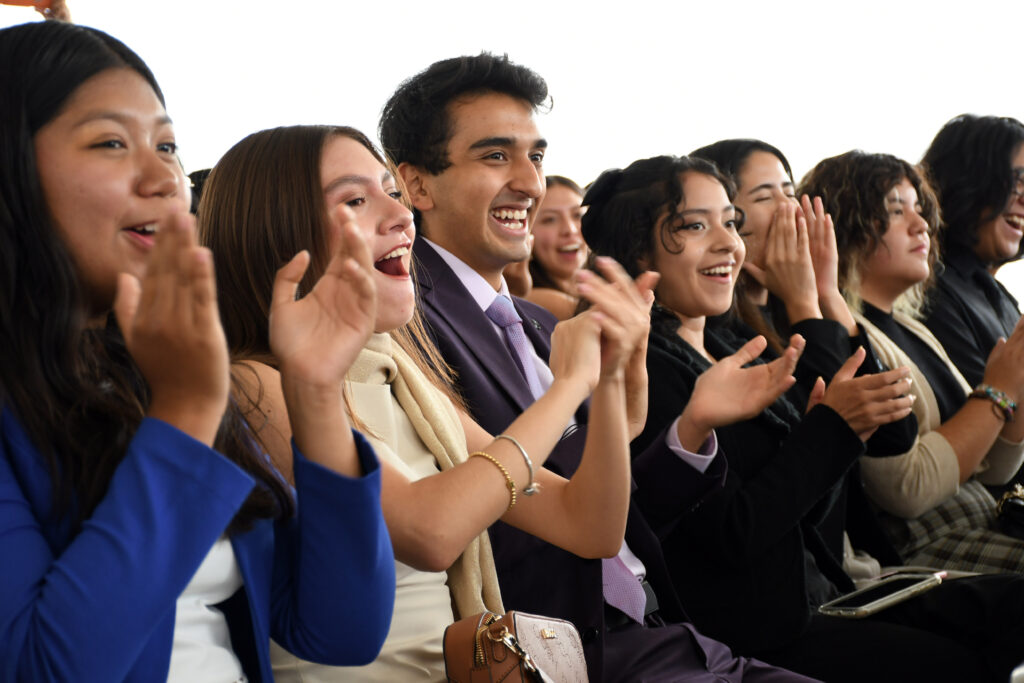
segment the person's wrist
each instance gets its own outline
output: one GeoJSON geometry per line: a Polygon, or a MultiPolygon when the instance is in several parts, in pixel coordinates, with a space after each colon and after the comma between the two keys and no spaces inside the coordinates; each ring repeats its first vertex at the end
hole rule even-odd
{"type": "Polygon", "coordinates": [[[700,414],[699,409],[691,408],[695,402],[691,401],[683,411],[677,424],[677,435],[683,448],[691,452],[697,452],[707,440],[715,427],[708,418],[700,414]]]}

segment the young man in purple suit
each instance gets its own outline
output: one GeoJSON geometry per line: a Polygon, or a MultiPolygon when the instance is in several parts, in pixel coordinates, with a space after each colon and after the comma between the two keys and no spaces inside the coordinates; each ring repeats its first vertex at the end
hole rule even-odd
{"type": "MultiPolygon", "coordinates": [[[[419,235],[414,248],[422,311],[443,355],[458,373],[458,385],[474,418],[492,434],[499,434],[552,382],[547,362],[555,319],[542,308],[510,296],[501,274],[505,265],[528,258],[527,234],[545,187],[542,163],[547,144],[539,133],[534,114],[548,100],[546,83],[536,74],[501,57],[485,54],[440,61],[401,85],[385,107],[380,126],[381,142],[403,178],[416,214],[419,235]]],[[[632,504],[620,554],[603,560],[581,558],[498,522],[490,531],[505,607],[569,619],[581,630],[591,681],[805,681],[809,679],[752,660],[734,657],[727,646],[699,635],[687,621],[667,575],[658,540],[632,504]]],[[[715,439],[688,423],[677,422],[633,464],[635,478],[677,488],[680,511],[694,505],[718,486],[725,475],[724,459],[715,457],[715,439]]],[[[571,476],[581,457],[587,418],[585,406],[544,466],[564,476],[571,476]]]]}

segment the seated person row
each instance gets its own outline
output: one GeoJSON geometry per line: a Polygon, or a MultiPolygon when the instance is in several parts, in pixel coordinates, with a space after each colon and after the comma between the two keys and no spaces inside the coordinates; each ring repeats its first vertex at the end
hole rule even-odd
{"type": "Polygon", "coordinates": [[[996,503],[982,483],[1003,484],[1016,473],[1024,456],[1024,420],[1013,420],[1013,413],[997,404],[1001,397],[1017,403],[1024,399],[1024,328],[1019,324],[1005,342],[998,342],[988,357],[980,391],[974,391],[951,362],[941,344],[918,319],[938,255],[938,212],[933,196],[912,165],[889,155],[853,151],[820,162],[801,182],[801,191],[821,197],[834,220],[839,254],[839,279],[876,353],[886,367],[907,366],[911,370],[919,435],[910,450],[892,457],[863,459],[861,466],[866,492],[882,511],[890,537],[907,563],[976,571],[1024,571],[1024,541],[1001,534],[995,528],[996,503]]]}
{"type": "MultiPolygon", "coordinates": [[[[380,504],[380,468],[369,444],[351,429],[339,402],[309,400],[318,387],[340,394],[341,378],[370,329],[356,321],[346,329],[324,329],[306,339],[306,365],[286,363],[285,382],[296,389],[285,408],[302,415],[323,409],[320,425],[297,424],[294,435],[294,489],[286,485],[268,463],[230,395],[229,359],[218,311],[210,253],[197,245],[172,126],[156,79],[137,54],[99,30],[47,21],[0,30],[2,70],[0,229],[2,293],[0,303],[0,557],[0,681],[271,680],[270,637],[302,656],[333,664],[360,664],[372,660],[387,634],[394,595],[394,563],[380,504]],[[323,376],[319,367],[327,354],[340,374],[323,376]],[[329,344],[349,348],[330,355],[329,344]]],[[[287,303],[281,309],[300,323],[324,311],[287,303]]],[[[293,331],[278,324],[270,332],[278,344],[287,344],[293,331]]]]}
{"type": "MultiPolygon", "coordinates": [[[[514,375],[503,383],[529,399],[512,409],[507,423],[478,425],[465,413],[439,362],[431,340],[420,332],[412,274],[425,272],[411,255],[433,249],[415,236],[413,218],[387,165],[363,134],[347,128],[305,126],[262,131],[238,143],[215,167],[204,190],[199,219],[201,237],[224,265],[217,273],[226,331],[236,364],[236,398],[244,410],[264,421],[259,433],[279,469],[289,471],[287,438],[296,423],[316,418],[284,411],[284,366],[264,331],[267,316],[276,320],[279,306],[295,298],[334,301],[339,320],[372,319],[374,332],[349,371],[346,396],[353,422],[362,427],[382,458],[382,505],[393,539],[398,578],[393,627],[380,657],[368,667],[345,669],[316,665],[275,649],[275,675],[278,680],[445,680],[440,639],[453,618],[512,607],[524,582],[542,587],[516,608],[573,619],[588,636],[588,624],[602,624],[606,608],[601,596],[603,558],[620,553],[629,507],[629,441],[645,418],[642,412],[627,423],[628,393],[647,395],[640,346],[648,330],[646,293],[654,277],[645,275],[635,284],[611,263],[602,268],[610,283],[592,275],[580,292],[594,308],[552,330],[553,319],[532,308],[544,328],[527,330],[543,339],[546,377],[535,396],[500,335],[472,300],[445,309],[480,318],[485,327],[473,348],[498,360],[489,368],[514,375]],[[357,301],[343,302],[323,282],[355,275],[343,254],[362,254],[364,240],[377,294],[376,310],[357,301]],[[531,475],[517,442],[540,464],[568,457],[573,467],[560,467],[566,478],[539,466],[531,475]],[[559,442],[566,425],[590,412],[595,425],[559,442]],[[538,550],[521,553],[501,541],[508,536],[538,550]],[[542,488],[536,496],[524,496],[533,475],[542,488]],[[500,519],[492,551],[485,530],[500,519]],[[293,182],[279,183],[282,171],[293,182]]],[[[446,236],[433,211],[481,211],[473,218],[497,222],[487,205],[496,198],[463,190],[464,178],[487,179],[504,207],[532,214],[543,190],[533,109],[547,95],[543,80],[506,60],[487,55],[439,63],[393,97],[388,112],[410,93],[424,93],[462,73],[461,91],[437,94],[453,101],[432,109],[453,119],[445,155],[452,164],[440,173],[417,179],[402,165],[412,202],[435,240],[446,236]],[[508,164],[494,161],[495,150],[514,160],[508,164]]],[[[645,630],[619,610],[618,625],[635,624],[630,643],[602,659],[603,634],[586,638],[591,680],[634,680],[638,657],[668,680],[684,680],[711,670],[735,680],[796,681],[808,679],[755,661],[734,658],[727,648],[682,625],[645,630]]],[[[432,267],[420,283],[428,318],[433,313],[442,273],[432,267]]],[[[488,235],[449,219],[457,244],[478,246],[488,235]]],[[[691,484],[680,481],[677,494],[696,502],[710,486],[696,473],[691,484]]],[[[471,389],[474,375],[462,364],[455,369],[468,406],[479,405],[471,389]]],[[[656,539],[648,532],[635,547],[653,552],[649,567],[662,572],[656,539]]],[[[629,569],[622,565],[617,586],[645,595],[629,569]]],[[[684,617],[668,591],[664,595],[666,615],[684,617]]],[[[526,221],[518,227],[501,226],[523,246],[526,221]]],[[[795,352],[776,366],[783,378],[795,361],[795,352]]],[[[504,263],[485,252],[499,280],[504,263]]],[[[418,142],[429,123],[412,123],[418,142]]],[[[418,112],[430,109],[408,101],[399,105],[418,112]]],[[[762,392],[769,403],[777,392],[771,385],[762,392]]]]}
{"type": "MultiPolygon", "coordinates": [[[[635,498],[662,541],[676,588],[697,625],[742,652],[828,681],[899,680],[1004,680],[1024,655],[1018,640],[1024,631],[1024,578],[1014,575],[987,576],[951,581],[920,597],[865,620],[846,620],[814,614],[814,607],[853,585],[823,544],[817,526],[833,504],[835,488],[864,449],[863,439],[881,423],[902,417],[910,407],[904,368],[854,379],[854,371],[864,354],[859,351],[836,375],[822,396],[815,393],[809,413],[784,396],[746,420],[716,429],[729,472],[722,490],[694,509],[675,500],[670,484],[645,455],[634,458],[635,498]]],[[[620,259],[633,274],[653,267],[664,275],[657,285],[648,357],[651,410],[645,432],[634,444],[640,448],[679,411],[697,401],[695,393],[753,332],[733,320],[709,326],[707,318],[725,313],[732,307],[734,283],[745,253],[730,184],[709,162],[686,158],[656,157],[602,175],[587,192],[583,234],[594,252],[620,259]]],[[[743,394],[722,397],[737,402],[743,394]]]]}
{"type": "MultiPolygon", "coordinates": [[[[850,326],[849,312],[843,302],[828,303],[838,296],[840,280],[849,294],[852,283],[864,283],[858,272],[851,272],[865,262],[872,243],[865,237],[850,236],[852,227],[878,223],[889,214],[882,213],[882,185],[895,184],[905,176],[921,188],[920,179],[910,165],[887,158],[864,155],[841,157],[846,176],[834,171],[829,181],[811,186],[810,194],[825,193],[833,202],[827,205],[830,210],[841,202],[845,221],[838,226],[841,258],[822,259],[821,253],[836,253],[834,236],[825,249],[816,244],[823,235],[831,235],[831,216],[824,232],[817,218],[824,208],[818,196],[813,209],[806,193],[803,199],[810,248],[774,249],[789,256],[776,268],[764,256],[766,244],[782,239],[775,222],[783,207],[796,205],[796,194],[786,158],[775,148],[757,140],[725,140],[697,151],[725,168],[738,183],[737,203],[751,222],[744,225],[744,237],[762,268],[754,268],[791,309],[800,292],[819,290],[820,310],[850,326]],[[812,271],[792,267],[793,260],[814,261],[812,271]],[[869,183],[855,193],[844,182],[869,183]],[[853,164],[860,164],[859,174],[851,181],[853,164]],[[785,277],[787,266],[798,275],[785,277]],[[861,214],[874,205],[870,218],[861,214]],[[792,258],[797,251],[805,254],[801,260],[792,258]],[[851,249],[861,251],[860,256],[851,256],[851,249]],[[772,214],[772,223],[765,220],[766,212],[772,214]],[[774,213],[764,210],[774,203],[774,213]]],[[[880,537],[876,515],[861,504],[858,480],[845,491],[849,496],[849,524],[858,532],[853,543],[887,563],[893,563],[893,551],[909,563],[972,571],[1021,571],[1024,543],[992,531],[995,503],[978,482],[969,483],[959,495],[973,501],[967,515],[954,514],[952,525],[921,520],[927,530],[914,523],[911,530],[889,518],[887,537],[880,537]],[[921,548],[950,532],[954,535],[942,542],[942,549],[927,555],[918,555],[921,548]],[[967,543],[958,534],[965,529],[971,529],[967,543]]],[[[922,500],[907,494],[911,475],[891,476],[895,465],[928,458],[928,442],[943,438],[937,434],[920,438],[936,424],[920,426],[932,394],[927,383],[912,390],[919,396],[914,415],[899,430],[884,428],[869,441],[867,451],[858,469],[862,468],[868,494],[886,511],[916,517],[929,508],[912,508],[922,500]],[[888,457],[905,453],[918,453],[915,458],[896,459],[888,457]],[[899,434],[910,428],[909,441],[899,434]]],[[[989,483],[1006,482],[1021,457],[1020,445],[1000,440],[979,468],[989,470],[990,462],[1003,463],[997,471],[988,471],[981,476],[989,483]]],[[[856,576],[876,574],[879,566],[868,559],[868,566],[854,561],[849,544],[843,558],[847,569],[856,576]]],[[[861,325],[854,324],[852,341],[865,347],[874,357],[874,335],[860,334],[861,325]]],[[[933,251],[918,250],[918,263],[926,268],[915,277],[927,277],[926,257],[936,258],[937,243],[932,240],[933,251]]],[[[905,359],[885,355],[883,366],[918,368],[905,359]]],[[[916,485],[929,487],[936,481],[922,474],[916,485]]],[[[841,162],[823,162],[822,167],[837,168],[841,162]]],[[[923,206],[935,207],[928,193],[923,206]]],[[[945,512],[935,511],[935,519],[945,519],[945,512]]],[[[881,361],[876,358],[865,364],[866,369],[881,361]]],[[[853,291],[853,309],[861,305],[853,291]]],[[[918,287],[916,301],[920,302],[923,285],[918,287]]],[[[806,352],[801,362],[815,356],[806,352]]],[[[878,245],[881,235],[872,233],[878,245]]],[[[809,351],[821,345],[808,344],[809,351]]],[[[780,319],[769,314],[769,322],[780,319]]],[[[921,219],[915,225],[925,225],[921,219]]]]}

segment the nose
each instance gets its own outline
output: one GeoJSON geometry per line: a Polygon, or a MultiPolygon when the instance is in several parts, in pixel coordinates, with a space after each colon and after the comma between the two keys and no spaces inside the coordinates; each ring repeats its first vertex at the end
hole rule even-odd
{"type": "Polygon", "coordinates": [[[524,156],[517,161],[513,168],[513,176],[509,184],[509,188],[534,200],[538,200],[543,196],[545,189],[545,183],[542,169],[528,156],[524,156]]]}
{"type": "Polygon", "coordinates": [[[924,232],[928,232],[930,226],[925,218],[920,214],[915,211],[913,213],[913,217],[910,228],[912,234],[916,235],[924,232]]]}
{"type": "Polygon", "coordinates": [[[413,222],[413,216],[409,209],[398,200],[388,196],[388,201],[378,223],[378,231],[382,234],[395,231],[404,231],[410,228],[413,222]]]}
{"type": "Polygon", "coordinates": [[[741,250],[745,251],[745,244],[736,231],[726,227],[723,223],[719,222],[713,229],[714,233],[714,242],[711,248],[717,252],[727,254],[735,254],[741,250]]]}
{"type": "Polygon", "coordinates": [[[137,192],[144,197],[171,197],[183,192],[187,186],[184,177],[184,171],[176,158],[170,158],[166,152],[162,153],[154,149],[139,149],[139,173],[137,185],[137,192]]]}
{"type": "Polygon", "coordinates": [[[564,213],[561,218],[560,233],[564,236],[577,236],[580,232],[580,226],[577,220],[569,213],[564,213]]]}

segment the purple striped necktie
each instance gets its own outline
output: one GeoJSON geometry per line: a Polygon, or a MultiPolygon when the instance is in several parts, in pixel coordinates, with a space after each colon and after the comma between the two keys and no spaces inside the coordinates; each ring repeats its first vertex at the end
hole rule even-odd
{"type": "Polygon", "coordinates": [[[532,395],[535,399],[541,396],[544,392],[537,370],[534,364],[531,344],[525,333],[522,321],[511,300],[503,295],[498,295],[486,310],[488,318],[503,329],[509,349],[511,350],[521,373],[527,381],[532,395]]]}

